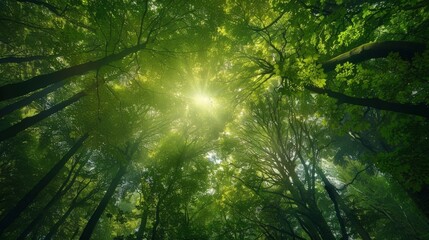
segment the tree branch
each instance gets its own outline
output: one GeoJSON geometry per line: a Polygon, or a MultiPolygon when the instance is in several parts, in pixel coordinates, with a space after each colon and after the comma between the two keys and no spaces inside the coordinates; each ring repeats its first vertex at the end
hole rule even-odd
{"type": "Polygon", "coordinates": [[[405,60],[409,61],[413,58],[416,53],[422,52],[426,49],[426,45],[421,43],[412,42],[406,41],[384,41],[386,42],[367,43],[359,46],[349,51],[339,55],[321,64],[325,72],[333,71],[338,64],[342,64],[346,62],[357,63],[374,58],[382,58],[387,57],[390,53],[397,52],[405,60]]]}
{"type": "Polygon", "coordinates": [[[390,111],[418,116],[420,116],[429,119],[429,106],[425,104],[414,105],[412,104],[405,104],[385,101],[377,98],[361,98],[349,96],[342,93],[336,92],[329,89],[321,88],[317,87],[313,85],[305,85],[304,88],[314,93],[321,94],[325,94],[330,97],[335,98],[340,103],[346,103],[361,106],[365,106],[375,108],[377,109],[390,111]]]}

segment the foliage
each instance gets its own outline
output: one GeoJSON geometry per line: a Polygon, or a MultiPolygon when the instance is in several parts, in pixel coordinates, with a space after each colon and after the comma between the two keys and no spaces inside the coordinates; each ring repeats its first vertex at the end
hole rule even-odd
{"type": "Polygon", "coordinates": [[[14,129],[13,136],[0,139],[0,239],[80,238],[108,239],[428,239],[429,199],[428,119],[429,103],[429,51],[426,47],[429,35],[429,4],[425,1],[280,0],[258,1],[221,0],[149,0],[121,1],[8,0],[0,2],[0,135],[14,129]],[[36,189],[37,184],[84,134],[90,135],[44,188],[36,189]],[[5,218],[22,198],[35,189],[38,193],[12,220],[5,218]],[[76,102],[58,108],[58,105],[81,92],[76,102]],[[53,109],[52,114],[38,120],[34,117],[53,109]],[[88,235],[81,235],[89,227],[95,227],[88,235]],[[23,121],[28,127],[20,127],[23,121]]]}

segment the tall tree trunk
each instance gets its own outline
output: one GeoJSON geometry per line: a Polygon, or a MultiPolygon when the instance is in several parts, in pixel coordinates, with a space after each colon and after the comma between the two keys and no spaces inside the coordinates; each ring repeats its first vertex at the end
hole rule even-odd
{"type": "Polygon", "coordinates": [[[384,110],[412,115],[419,116],[429,119],[429,106],[424,104],[417,105],[396,103],[392,102],[388,102],[377,98],[363,98],[353,97],[337,92],[328,89],[322,88],[317,87],[313,85],[305,85],[304,88],[314,93],[320,94],[324,94],[335,99],[340,103],[346,103],[354,105],[376,108],[377,109],[384,110]]]}
{"type": "Polygon", "coordinates": [[[62,185],[57,191],[50,201],[41,209],[36,217],[27,226],[21,233],[17,238],[17,240],[24,240],[27,236],[28,234],[32,232],[35,227],[42,223],[48,212],[61,198],[63,196],[70,190],[83,167],[89,159],[88,157],[84,162],[80,163],[79,167],[72,176],[73,170],[73,168],[70,172],[66,179],[62,185]]]}
{"type": "Polygon", "coordinates": [[[149,208],[148,204],[145,203],[144,206],[140,224],[138,231],[136,234],[136,240],[142,240],[144,235],[145,230],[148,216],[149,214],[149,208]]]}
{"type": "Polygon", "coordinates": [[[53,114],[58,112],[77,101],[84,96],[86,96],[86,92],[82,91],[67,99],[57,104],[49,109],[43,111],[33,116],[22,119],[21,121],[5,129],[0,132],[0,142],[15,136],[19,133],[32,126],[53,114]]]}
{"type": "Polygon", "coordinates": [[[119,184],[120,183],[123,176],[125,175],[127,166],[129,162],[128,163],[120,167],[120,168],[110,184],[108,189],[94,212],[89,220],[82,233],[80,237],[80,240],[85,240],[90,238],[95,228],[98,221],[108,204],[114,193],[116,188],[119,184]]]}
{"type": "Polygon", "coordinates": [[[323,171],[319,168],[317,169],[318,173],[321,177],[329,196],[333,202],[343,210],[345,214],[348,219],[352,224],[352,228],[354,228],[363,240],[371,240],[369,233],[365,230],[357,216],[354,213],[343,200],[341,196],[338,194],[337,190],[334,185],[332,185],[330,181],[327,178],[323,171]]]}
{"type": "Polygon", "coordinates": [[[61,217],[50,229],[48,233],[45,237],[44,240],[49,240],[56,235],[58,230],[64,223],[68,217],[72,212],[74,209],[83,204],[91,198],[93,197],[93,196],[98,190],[99,189],[95,188],[86,195],[86,196],[79,200],[78,199],[80,195],[86,188],[91,182],[92,181],[88,181],[84,186],[77,190],[77,192],[75,196],[71,202],[69,207],[66,211],[61,217]]]}
{"type": "Polygon", "coordinates": [[[24,95],[37,90],[41,89],[54,83],[59,82],[74,76],[82,75],[90,71],[95,70],[99,68],[112,62],[117,61],[129,55],[145,48],[146,44],[142,43],[132,47],[125,49],[118,53],[107,56],[94,61],[91,61],[60,70],[50,73],[42,75],[36,76],[27,80],[17,83],[10,84],[6,85],[0,87],[0,101],[2,101],[24,95]]]}
{"type": "Polygon", "coordinates": [[[8,211],[6,215],[4,216],[0,222],[0,236],[2,235],[3,231],[15,221],[19,216],[30,204],[34,202],[35,199],[38,195],[53,179],[60,171],[68,161],[78,150],[82,145],[84,141],[88,138],[88,134],[84,134],[74,145],[63,157],[60,161],[56,163],[53,167],[33,188],[17,203],[15,207],[8,211]]]}
{"type": "Polygon", "coordinates": [[[340,225],[340,230],[342,235],[342,239],[344,240],[348,240],[349,238],[348,231],[347,233],[346,223],[344,219],[341,214],[341,212],[336,196],[333,192],[334,190],[332,185],[325,185],[325,188],[332,202],[333,202],[336,215],[337,218],[340,225]]]}
{"type": "Polygon", "coordinates": [[[2,117],[25,106],[38,99],[46,95],[51,92],[55,91],[56,90],[64,85],[64,82],[58,82],[56,83],[51,85],[47,87],[42,90],[37,92],[14,103],[12,103],[0,109],[0,117],[2,117]]]}
{"type": "Polygon", "coordinates": [[[344,240],[348,240],[349,239],[345,221],[342,216],[340,208],[337,199],[336,189],[335,188],[329,181],[320,169],[318,169],[318,173],[321,174],[321,177],[324,184],[325,189],[334,206],[336,216],[340,225],[340,230],[342,235],[342,239],[344,240]]]}
{"type": "Polygon", "coordinates": [[[50,229],[48,233],[44,238],[44,240],[49,240],[53,238],[56,234],[58,230],[64,223],[68,217],[77,206],[76,204],[71,204],[64,214],[61,217],[50,229]]]}
{"type": "Polygon", "coordinates": [[[155,214],[155,222],[153,223],[152,230],[152,234],[151,239],[154,240],[158,239],[157,233],[158,227],[160,222],[161,200],[158,200],[157,205],[156,203],[155,214]]]}
{"type": "Polygon", "coordinates": [[[413,42],[405,41],[386,41],[384,42],[368,43],[359,46],[349,51],[339,55],[323,63],[322,64],[322,68],[327,72],[334,70],[337,64],[342,64],[346,62],[357,63],[365,61],[374,58],[382,58],[386,57],[391,53],[398,53],[404,59],[409,61],[416,53],[423,52],[426,48],[425,44],[413,42]]]}

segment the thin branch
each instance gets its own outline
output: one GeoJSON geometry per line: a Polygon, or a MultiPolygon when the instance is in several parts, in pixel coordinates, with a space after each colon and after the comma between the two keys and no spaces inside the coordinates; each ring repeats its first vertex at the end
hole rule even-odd
{"type": "Polygon", "coordinates": [[[340,188],[337,190],[342,190],[346,189],[349,185],[353,184],[354,182],[361,173],[367,170],[371,167],[373,166],[370,165],[361,170],[357,172],[353,179],[351,180],[352,181],[344,185],[340,188]]]}

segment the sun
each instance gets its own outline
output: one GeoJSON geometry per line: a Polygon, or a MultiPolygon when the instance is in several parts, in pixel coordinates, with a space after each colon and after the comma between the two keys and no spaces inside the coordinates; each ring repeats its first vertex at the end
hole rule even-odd
{"type": "Polygon", "coordinates": [[[197,106],[207,108],[213,108],[215,104],[214,100],[211,96],[199,93],[200,94],[195,94],[192,99],[193,99],[194,104],[197,106]]]}

